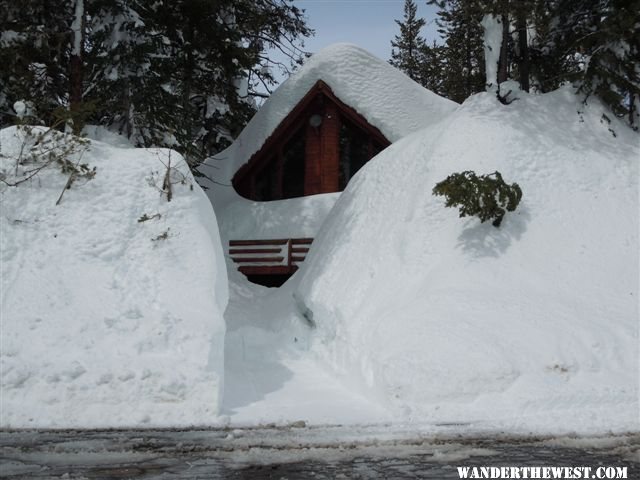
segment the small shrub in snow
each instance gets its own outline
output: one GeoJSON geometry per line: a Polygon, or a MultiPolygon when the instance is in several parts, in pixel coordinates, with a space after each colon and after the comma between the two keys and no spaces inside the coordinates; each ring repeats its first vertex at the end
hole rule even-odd
{"type": "Polygon", "coordinates": [[[80,162],[84,153],[88,147],[88,141],[80,137],[57,130],[57,125],[48,128],[25,125],[18,125],[17,130],[20,140],[19,150],[11,168],[0,173],[0,180],[7,186],[14,187],[32,179],[48,168],[57,166],[63,174],[68,175],[68,179],[57,203],[59,203],[65,190],[69,189],[75,181],[81,178],[88,180],[92,179],[96,173],[96,168],[80,162]]]}
{"type": "Polygon", "coordinates": [[[522,197],[522,190],[516,182],[510,185],[504,182],[501,174],[497,171],[491,174],[478,176],[472,171],[463,171],[465,172],[451,174],[444,180],[438,183],[433,189],[433,194],[437,196],[445,196],[447,207],[459,207],[460,217],[471,216],[476,216],[483,222],[493,219],[492,226],[499,227],[506,212],[515,210],[522,197]]]}
{"type": "Polygon", "coordinates": [[[149,180],[149,184],[160,191],[161,195],[166,195],[167,201],[170,202],[173,197],[173,185],[177,184],[188,185],[191,191],[193,189],[193,185],[188,179],[188,175],[179,169],[181,168],[185,168],[185,164],[172,165],[171,150],[169,150],[163,155],[166,155],[166,162],[162,158],[160,153],[157,153],[158,159],[164,167],[164,171],[159,182],[158,179],[160,172],[153,172],[149,180]]]}

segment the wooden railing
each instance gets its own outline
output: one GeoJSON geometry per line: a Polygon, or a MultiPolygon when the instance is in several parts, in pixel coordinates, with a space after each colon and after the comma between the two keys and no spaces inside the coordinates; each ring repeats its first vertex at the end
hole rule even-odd
{"type": "Polygon", "coordinates": [[[294,238],[290,239],[248,240],[229,240],[229,255],[232,260],[239,265],[238,270],[246,275],[281,275],[292,274],[298,269],[298,265],[305,260],[309,247],[314,240],[311,238],[294,238]]]}

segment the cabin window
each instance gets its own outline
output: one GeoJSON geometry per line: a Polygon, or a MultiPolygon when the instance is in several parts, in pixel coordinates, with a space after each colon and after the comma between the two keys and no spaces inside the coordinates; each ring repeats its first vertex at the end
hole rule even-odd
{"type": "Polygon", "coordinates": [[[259,201],[267,201],[277,199],[277,195],[276,188],[278,171],[275,157],[270,159],[267,163],[255,176],[255,199],[259,201]]]}
{"type": "Polygon", "coordinates": [[[284,147],[282,154],[283,167],[282,168],[282,198],[286,199],[304,196],[305,176],[305,129],[301,128],[284,147]]]}
{"type": "Polygon", "coordinates": [[[342,192],[350,180],[361,167],[374,155],[382,149],[380,149],[374,152],[373,142],[369,135],[343,119],[340,130],[339,188],[342,192]]]}

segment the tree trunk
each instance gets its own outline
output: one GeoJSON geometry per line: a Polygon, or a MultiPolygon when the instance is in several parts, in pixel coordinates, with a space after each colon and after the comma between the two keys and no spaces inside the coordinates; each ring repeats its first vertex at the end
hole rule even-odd
{"type": "Polygon", "coordinates": [[[526,16],[524,11],[521,9],[517,12],[516,26],[518,34],[518,42],[519,58],[518,62],[519,78],[521,89],[529,93],[530,85],[529,72],[530,68],[527,35],[526,16]]]}
{"type": "Polygon", "coordinates": [[[81,113],[80,114],[83,97],[83,59],[85,23],[86,18],[84,6],[84,0],[76,0],[74,19],[71,26],[73,44],[69,64],[69,106],[71,115],[72,129],[75,134],[79,134],[84,125],[81,113]]]}
{"type": "Polygon", "coordinates": [[[508,78],[508,55],[507,57],[509,38],[509,20],[507,14],[501,15],[502,29],[502,39],[498,64],[497,79],[497,83],[499,84],[506,81],[508,78]]]}

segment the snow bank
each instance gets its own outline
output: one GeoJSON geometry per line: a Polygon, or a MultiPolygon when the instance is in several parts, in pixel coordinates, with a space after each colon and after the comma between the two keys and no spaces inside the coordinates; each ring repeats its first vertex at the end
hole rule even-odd
{"type": "Polygon", "coordinates": [[[300,273],[301,280],[295,294],[301,309],[318,328],[313,350],[345,377],[360,381],[395,411],[398,419],[429,422],[489,422],[491,427],[543,431],[593,431],[640,429],[638,414],[638,161],[640,154],[638,135],[613,119],[610,124],[599,105],[583,106],[568,88],[542,96],[521,95],[511,106],[502,106],[492,94],[477,94],[442,122],[399,141],[373,159],[352,180],[325,222],[300,273]],[[459,219],[457,210],[445,208],[443,199],[430,194],[434,185],[452,173],[470,169],[480,174],[499,170],[508,182],[518,182],[525,194],[518,211],[507,215],[499,229],[473,218],[459,219]]]}
{"type": "Polygon", "coordinates": [[[237,170],[255,153],[259,150],[271,134],[313,86],[320,80],[324,81],[339,99],[354,109],[382,132],[392,143],[408,134],[433,123],[454,110],[458,105],[429,91],[383,60],[354,45],[339,43],[328,47],[311,56],[300,69],[279,86],[267,100],[237,138],[231,147],[208,161],[202,168],[204,173],[223,183],[228,183],[237,170]]]}
{"type": "MultiPolygon", "coordinates": [[[[193,180],[180,155],[169,150],[118,148],[93,140],[81,161],[97,169],[94,180],[77,180],[64,195],[59,206],[54,205],[68,178],[54,165],[27,183],[0,189],[1,269],[1,427],[89,427],[168,426],[211,423],[215,418],[221,399],[225,324],[222,315],[228,299],[226,271],[215,217],[208,199],[193,180]],[[174,169],[172,176],[174,195],[171,203],[159,192],[169,158],[174,169]]],[[[11,173],[21,145],[21,134],[14,127],[0,131],[0,172],[11,173]]]]}

